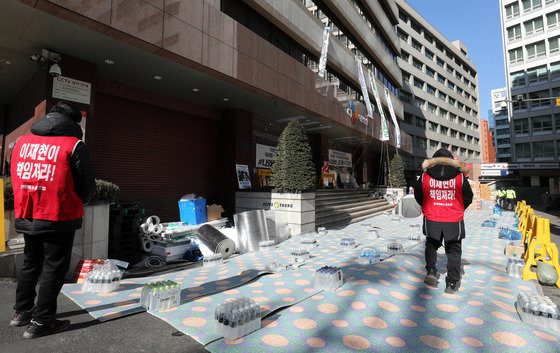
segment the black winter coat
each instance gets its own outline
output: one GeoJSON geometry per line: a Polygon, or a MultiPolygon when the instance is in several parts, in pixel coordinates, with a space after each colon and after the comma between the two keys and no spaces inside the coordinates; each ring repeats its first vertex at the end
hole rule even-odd
{"type": "MultiPolygon", "coordinates": [[[[85,205],[89,202],[91,194],[95,187],[93,168],[90,155],[84,142],[80,142],[76,147],[70,159],[70,169],[72,174],[74,185],[74,191],[82,200],[85,205]]],[[[35,135],[44,136],[71,136],[82,140],[83,134],[81,128],[78,124],[68,117],[56,112],[51,112],[34,123],[31,127],[31,133],[35,135]]],[[[66,221],[52,221],[36,219],[27,219],[19,218],[15,220],[15,229],[17,233],[34,234],[46,234],[76,230],[82,228],[82,218],[66,221]]]]}

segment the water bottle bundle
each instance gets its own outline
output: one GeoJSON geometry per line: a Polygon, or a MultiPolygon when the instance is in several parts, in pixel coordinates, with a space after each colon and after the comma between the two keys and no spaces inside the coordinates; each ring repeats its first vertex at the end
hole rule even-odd
{"type": "Polygon", "coordinates": [[[411,235],[410,233],[408,239],[412,242],[421,242],[421,234],[413,233],[411,235]]]}
{"type": "Polygon", "coordinates": [[[358,263],[362,265],[364,265],[381,262],[380,261],[380,254],[378,250],[371,248],[365,248],[361,250],[361,251],[358,258],[358,263]]]}
{"type": "Polygon", "coordinates": [[[509,258],[508,257],[507,268],[506,266],[507,273],[509,276],[517,278],[522,278],[522,274],[524,265],[525,265],[525,261],[523,259],[509,258]]]}
{"type": "Polygon", "coordinates": [[[273,240],[269,240],[267,241],[263,241],[259,242],[259,250],[262,251],[269,251],[274,249],[276,245],[275,241],[273,240]]]}
{"type": "Polygon", "coordinates": [[[326,227],[318,227],[317,231],[319,235],[323,235],[323,236],[327,234],[327,230],[326,227]]]}
{"type": "Polygon", "coordinates": [[[373,227],[371,227],[368,232],[369,232],[369,238],[372,239],[376,239],[380,237],[379,231],[380,230],[373,227]]]}
{"type": "Polygon", "coordinates": [[[147,284],[142,288],[140,301],[140,305],[149,311],[154,312],[166,310],[180,305],[180,296],[181,290],[179,284],[176,282],[168,280],[168,281],[155,282],[147,284]]]}
{"type": "Polygon", "coordinates": [[[387,244],[387,252],[392,255],[405,252],[402,244],[398,240],[397,241],[393,241],[387,244]]]}
{"type": "Polygon", "coordinates": [[[266,267],[264,268],[268,271],[277,273],[296,269],[291,265],[293,264],[287,264],[283,262],[280,260],[273,259],[268,261],[266,267]]]}
{"type": "Polygon", "coordinates": [[[122,272],[114,266],[112,269],[112,266],[100,264],[102,265],[95,264],[93,270],[88,273],[82,286],[82,291],[86,292],[103,293],[111,292],[118,289],[122,276],[122,272]]]}
{"type": "Polygon", "coordinates": [[[392,222],[401,222],[401,218],[400,215],[394,215],[391,219],[392,222]]]}
{"type": "Polygon", "coordinates": [[[219,304],[215,311],[215,328],[217,333],[224,338],[232,340],[237,339],[257,330],[261,328],[261,307],[251,299],[242,297],[232,301],[219,304]]]}
{"type": "Polygon", "coordinates": [[[317,244],[317,240],[315,237],[307,236],[305,237],[303,237],[300,239],[300,243],[303,245],[312,246],[316,246],[317,244]]]}
{"type": "Polygon", "coordinates": [[[481,226],[484,227],[490,227],[492,228],[496,226],[497,222],[494,220],[486,220],[482,222],[481,226]]]}
{"type": "Polygon", "coordinates": [[[413,228],[421,228],[422,226],[422,224],[418,224],[420,223],[416,224],[410,224],[410,227],[413,228]]]}
{"type": "Polygon", "coordinates": [[[215,254],[209,255],[208,256],[204,256],[203,261],[203,266],[206,267],[210,267],[219,266],[223,264],[224,262],[223,256],[220,252],[215,254]]]}
{"type": "Polygon", "coordinates": [[[314,287],[318,290],[323,290],[334,291],[343,285],[343,274],[341,268],[337,267],[329,266],[324,266],[317,270],[316,269],[314,287]]]}
{"type": "Polygon", "coordinates": [[[502,214],[502,210],[500,206],[496,203],[493,209],[493,213],[499,216],[503,215],[502,214]]]}
{"type": "Polygon", "coordinates": [[[309,257],[309,251],[310,250],[305,247],[301,247],[293,249],[291,251],[292,260],[297,263],[306,261],[309,257]]]}
{"type": "Polygon", "coordinates": [[[344,250],[351,250],[355,248],[356,246],[355,239],[352,237],[345,237],[347,238],[342,238],[340,241],[340,247],[344,250]]]}
{"type": "Polygon", "coordinates": [[[546,296],[542,296],[531,293],[521,292],[517,297],[517,309],[523,322],[553,330],[560,331],[560,313],[556,305],[546,296]]]}

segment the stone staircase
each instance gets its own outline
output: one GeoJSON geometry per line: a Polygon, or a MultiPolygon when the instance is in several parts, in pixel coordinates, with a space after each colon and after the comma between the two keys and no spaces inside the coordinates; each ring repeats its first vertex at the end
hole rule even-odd
{"type": "Polygon", "coordinates": [[[342,189],[338,190],[316,190],[315,204],[316,210],[315,214],[316,218],[316,227],[325,227],[330,228],[343,226],[363,220],[393,209],[393,206],[389,205],[385,199],[377,197],[370,196],[371,191],[367,189],[342,189]]]}

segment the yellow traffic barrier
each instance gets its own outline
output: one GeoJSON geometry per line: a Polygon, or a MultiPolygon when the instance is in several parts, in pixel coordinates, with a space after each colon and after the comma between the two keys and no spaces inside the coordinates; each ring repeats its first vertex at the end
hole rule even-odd
{"type": "Polygon", "coordinates": [[[526,232],[527,226],[527,222],[528,222],[531,215],[535,215],[533,209],[529,206],[523,210],[521,215],[519,219],[520,219],[518,226],[518,230],[523,233],[526,232]]]}
{"type": "MultiPolygon", "coordinates": [[[[532,266],[536,266],[538,261],[539,261],[552,265],[556,270],[559,275],[560,273],[560,268],[558,250],[555,244],[550,242],[550,223],[549,219],[541,218],[535,216],[536,221],[531,232],[536,232],[536,238],[528,245],[526,255],[526,262],[523,271],[523,280],[532,280],[530,279],[538,280],[536,272],[532,272],[532,266]]],[[[555,284],[560,288],[560,278],[555,284]]]]}
{"type": "Polygon", "coordinates": [[[4,181],[1,177],[0,180],[0,252],[4,252],[6,250],[5,248],[6,240],[5,242],[5,237],[4,208],[4,181]]]}
{"type": "Polygon", "coordinates": [[[526,201],[524,200],[520,202],[518,200],[518,207],[516,209],[515,215],[518,217],[520,217],[522,213],[522,212],[527,206],[526,201]]]}

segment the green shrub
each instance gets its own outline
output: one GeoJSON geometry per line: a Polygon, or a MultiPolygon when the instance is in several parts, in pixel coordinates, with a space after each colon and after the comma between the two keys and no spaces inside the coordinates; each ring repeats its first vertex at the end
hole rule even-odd
{"type": "Polygon", "coordinates": [[[404,172],[403,161],[401,155],[395,154],[393,158],[390,162],[390,171],[391,187],[397,188],[406,187],[406,181],[404,172]]]}
{"type": "Polygon", "coordinates": [[[315,189],[316,181],[316,176],[314,164],[312,158],[312,154],[307,135],[299,120],[294,120],[289,123],[280,136],[277,151],[277,156],[271,171],[272,175],[271,179],[271,183],[276,192],[298,193],[304,191],[311,191],[315,189]]]}
{"type": "Polygon", "coordinates": [[[5,209],[13,209],[14,205],[14,199],[13,188],[11,180],[11,178],[7,177],[2,177],[3,182],[4,186],[4,205],[5,209]]]}
{"type": "Polygon", "coordinates": [[[95,179],[96,184],[96,188],[91,196],[91,201],[103,201],[107,202],[114,203],[118,202],[120,197],[120,188],[116,184],[103,180],[99,179],[95,179]]]}

